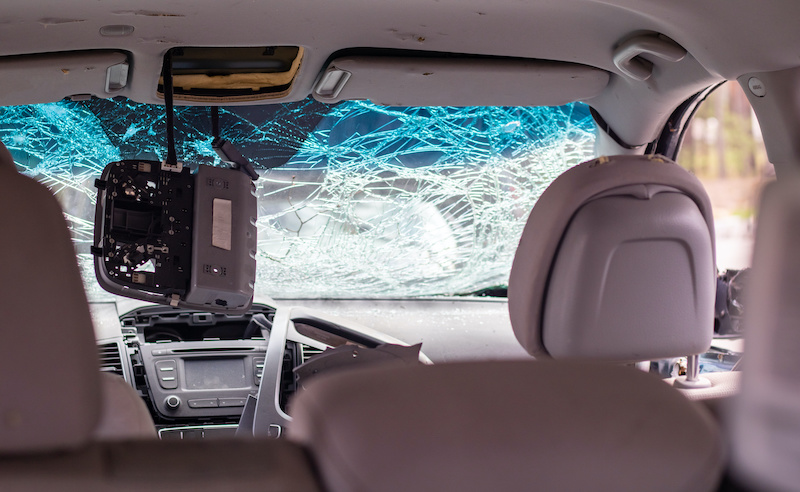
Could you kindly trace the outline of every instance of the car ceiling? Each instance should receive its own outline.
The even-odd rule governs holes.
[[[745,73],[776,71],[800,65],[795,47],[800,45],[800,32],[795,25],[800,16],[800,2],[724,0],[502,0],[349,0],[235,1],[213,0],[169,1],[56,1],[4,0],[0,6],[0,56],[94,49],[119,49],[131,54],[131,75],[124,95],[141,102],[158,102],[156,86],[164,53],[173,46],[304,46],[305,56],[293,90],[286,100],[302,99],[309,94],[317,77],[333,53],[352,48],[374,48],[457,53],[565,61],[597,67],[613,74],[605,92],[589,103],[600,111],[626,142],[637,145],[653,138],[668,115],[679,103],[699,90],[722,79],[733,79]],[[663,33],[684,47],[690,54],[685,61],[659,72],[647,83],[627,80],[614,65],[612,57],[616,45],[638,33]],[[102,36],[99,28],[109,25],[132,25],[135,29],[131,35],[119,37]],[[640,119],[619,116],[638,106],[643,114]]]

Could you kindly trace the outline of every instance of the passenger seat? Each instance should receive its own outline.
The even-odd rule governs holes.
[[[541,361],[493,361],[351,371],[317,378],[295,400],[288,435],[311,450],[326,486],[330,491],[380,492],[416,490],[503,491],[555,490],[692,491],[716,490],[726,455],[718,427],[709,412],[654,376],[623,365],[610,364],[701,353],[709,347],[713,328],[714,279],[713,228],[710,205],[700,183],[672,162],[658,157],[633,156],[593,160],[565,173],[549,187],[530,216],[516,257],[509,289],[511,318],[515,334],[524,347]]]
[[[414,367],[359,369],[319,377],[295,398],[287,436],[311,450],[326,489],[331,492],[484,491],[623,491],[714,491],[722,474],[725,452],[718,426],[708,412],[650,374],[618,365],[567,361],[496,361],[456,363]]]
[[[732,447],[731,473],[733,480],[754,491],[800,491],[800,359],[800,257],[797,252],[800,236],[800,178],[790,174],[766,187],[760,203],[745,318],[747,324],[745,357],[741,392],[732,402],[728,422],[728,433]]]
[[[130,438],[131,431],[119,432],[131,422],[109,423],[111,434],[104,434],[100,424],[103,410],[116,412],[114,405],[127,406],[132,400],[116,400],[104,405],[105,387],[117,387],[113,392],[127,399],[130,393],[122,389],[122,380],[112,380],[100,375],[92,323],[72,244],[59,203],[43,185],[18,173],[6,148],[0,144],[0,223],[4,228],[0,240],[0,298],[2,302],[0,329],[0,491],[28,491],[191,490],[196,492],[225,490],[316,491],[319,487],[303,449],[284,441],[262,441],[164,442],[153,439],[101,441],[103,437]]]

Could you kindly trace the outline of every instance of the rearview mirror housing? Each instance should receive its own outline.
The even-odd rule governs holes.
[[[252,305],[256,265],[256,208],[255,186],[245,172],[200,164],[195,174],[181,164],[173,165],[156,161],[124,160],[110,163],[96,182],[98,192],[96,205],[93,254],[97,280],[104,289],[114,294],[176,307],[216,312],[244,312]]]

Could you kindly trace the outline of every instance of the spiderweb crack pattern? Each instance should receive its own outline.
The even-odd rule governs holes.
[[[593,157],[594,127],[585,104],[575,104],[553,108],[468,107],[460,108],[388,108],[361,101],[327,105],[311,100],[269,106],[228,108],[221,111],[222,135],[234,143],[258,170],[258,265],[256,291],[276,297],[399,297],[456,294],[507,283],[511,262],[529,211],[547,185],[567,168]],[[20,171],[45,183],[59,198],[70,226],[91,298],[103,295],[94,278],[89,247],[92,243],[95,190],[92,183],[107,163],[125,158],[159,159],[165,152],[164,108],[115,99],[0,108],[0,139],[9,147]],[[210,120],[207,108],[180,107],[175,114],[179,158],[189,164],[214,164],[216,156],[210,145]]]

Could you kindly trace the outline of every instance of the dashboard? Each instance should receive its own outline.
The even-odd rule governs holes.
[[[470,298],[387,299],[283,300],[257,303],[244,315],[216,314],[154,305],[132,300],[90,303],[102,370],[118,374],[136,389],[148,407],[162,439],[185,439],[230,436],[245,429],[254,435],[279,436],[291,418],[291,398],[303,388],[301,375],[334,369],[343,363],[331,351],[353,350],[344,357],[348,362],[370,363],[369,349],[376,353],[382,345],[409,347],[422,343],[422,350],[416,357],[423,362],[446,362],[472,360],[531,359],[515,338],[511,328],[505,299]],[[701,364],[715,366],[706,370],[729,370],[738,358],[713,350],[701,357]],[[731,346],[738,353],[742,349]]]
[[[419,350],[419,346],[411,347],[397,339],[354,322],[298,306],[277,308],[264,304],[254,304],[246,314],[238,315],[212,313],[145,304],[117,315],[116,303],[100,303],[92,306],[102,371],[117,373],[128,381],[137,391],[149,408],[161,439],[182,439],[224,437],[242,433],[278,437],[289,421],[291,398],[301,388],[303,379],[346,365],[372,363],[378,360],[395,359],[410,363],[431,363]]]

